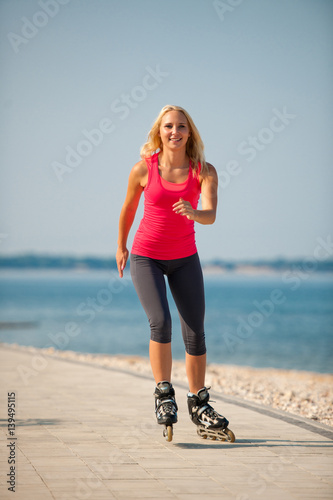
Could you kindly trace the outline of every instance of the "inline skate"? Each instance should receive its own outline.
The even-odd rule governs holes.
[[[197,434],[204,439],[220,440],[222,441],[235,442],[235,435],[228,427],[229,421],[223,416],[217,413],[214,409],[208,402],[210,397],[209,395],[208,388],[205,387],[200,389],[197,394],[189,393],[187,397],[189,414],[191,419],[196,426],[197,424]]]
[[[172,441],[173,433],[173,425],[178,421],[177,414],[178,408],[175,399],[175,393],[174,389],[170,383],[166,381],[163,381],[158,383],[154,393],[155,399],[155,411],[158,424],[164,425],[163,435],[168,442]]]

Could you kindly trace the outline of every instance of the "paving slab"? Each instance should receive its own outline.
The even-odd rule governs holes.
[[[186,400],[187,388],[181,384],[174,383],[179,411],[179,421],[174,428],[174,439],[170,444],[162,437],[162,429],[155,422],[153,397],[154,385],[152,377],[53,357],[22,350],[0,346],[0,498],[20,500],[53,500],[174,499],[219,498],[225,500],[257,500],[269,498],[273,500],[321,500],[333,498],[333,428],[236,398],[212,392],[215,408],[228,417],[236,438],[235,444],[200,439],[187,413]],[[8,407],[15,410],[15,422],[8,417]],[[11,484],[15,492],[8,490]]]

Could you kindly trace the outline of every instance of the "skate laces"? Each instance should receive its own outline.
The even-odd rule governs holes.
[[[223,418],[222,416],[217,413],[217,412],[211,405],[207,404],[202,408],[202,413],[209,417],[209,418],[216,419]]]
[[[163,381],[158,384],[155,392],[155,396],[157,396],[156,403],[156,407],[155,412],[162,415],[171,414],[175,415],[178,409],[174,396],[175,393],[171,383],[167,381]]]
[[[178,409],[175,400],[171,398],[167,398],[169,399],[159,400],[156,410],[156,412],[160,412],[162,414],[175,414]]]
[[[224,420],[224,417],[217,412],[208,402],[210,400],[210,396],[208,392],[210,388],[209,386],[208,388],[204,388],[200,391],[198,392],[198,396],[201,400],[201,404],[197,410],[197,413],[198,417],[204,416],[209,419],[214,421],[217,422],[220,420]],[[201,393],[201,398],[199,394],[199,393]],[[216,402],[214,401],[212,400],[212,402]]]
[[[174,400],[170,400],[163,402],[162,400],[161,405],[164,413],[174,413],[176,412],[176,408]]]

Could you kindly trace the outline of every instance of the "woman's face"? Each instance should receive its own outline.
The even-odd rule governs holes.
[[[174,111],[174,110],[166,113],[162,118],[159,133],[164,148],[168,148],[174,150],[178,150],[184,148],[190,135],[190,131],[188,123],[185,115],[180,111]]]

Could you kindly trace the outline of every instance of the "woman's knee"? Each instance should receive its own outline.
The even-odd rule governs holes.
[[[151,332],[151,340],[160,343],[167,343],[171,342],[172,331],[171,328],[171,317],[168,315],[164,315],[163,317],[155,318],[150,318],[149,320]]]
[[[199,334],[194,334],[192,331],[190,335],[186,335],[184,338],[185,349],[187,353],[194,356],[198,356],[202,355],[206,353],[206,349],[205,334],[204,332],[198,335]]]

